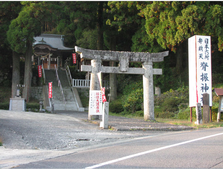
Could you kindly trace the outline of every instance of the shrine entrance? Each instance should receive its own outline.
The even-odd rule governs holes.
[[[153,69],[153,62],[160,62],[164,61],[164,57],[169,55],[169,51],[162,52],[158,53],[140,52],[126,52],[112,51],[94,50],[86,49],[75,46],[75,52],[80,53],[80,57],[84,59],[91,59],[91,65],[81,65],[81,71],[93,72],[91,74],[90,90],[100,90],[100,83],[96,73],[100,73],[98,72],[105,73],[128,74],[139,74],[143,75],[143,80],[144,114],[144,120],[154,120],[154,102],[153,75],[162,75],[162,69]],[[101,65],[102,61],[119,61],[119,66],[115,67],[105,66]],[[140,68],[129,68],[129,62],[141,62],[143,66]]]

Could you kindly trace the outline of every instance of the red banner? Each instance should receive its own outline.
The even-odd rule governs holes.
[[[47,83],[49,84],[49,98],[52,98],[52,82]]]
[[[42,77],[42,66],[40,65],[38,65],[38,77]]]
[[[107,101],[106,99],[105,92],[105,88],[100,89],[102,90],[102,101],[103,103]]]
[[[76,64],[76,53],[72,53],[73,63],[74,64]]]

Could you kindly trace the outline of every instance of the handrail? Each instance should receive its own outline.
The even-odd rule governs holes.
[[[42,63],[42,69],[44,81],[44,85],[45,83],[45,71]]]
[[[69,80],[68,79],[69,85],[71,88],[72,93],[74,98],[76,102],[76,104],[79,110],[80,107],[75,96],[72,83],[72,78],[69,67],[67,64],[66,74]]]
[[[64,93],[63,90],[59,77],[56,65],[54,65],[55,67],[57,80],[58,81],[58,85],[60,88],[61,93],[63,98],[64,104],[66,104],[65,99]]]
[[[70,81],[70,84],[72,84],[72,78],[70,70],[68,64],[67,67],[67,71],[65,71],[69,74],[68,75]]]
[[[54,111],[54,103],[52,98],[51,100],[48,96],[44,96],[48,98],[49,104],[50,107],[52,112]],[[44,71],[43,62],[42,65],[42,70],[44,83],[43,84],[47,83],[46,82],[45,69]],[[49,93],[48,88],[48,87],[46,87],[47,93]],[[46,85],[48,86],[48,84]]]

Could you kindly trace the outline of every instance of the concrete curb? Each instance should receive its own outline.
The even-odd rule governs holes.
[[[173,126],[174,125],[168,126],[162,126],[162,123],[158,123],[161,125],[158,127],[151,127],[153,126],[148,127],[136,126],[131,126],[131,122],[130,125],[126,126],[120,126],[114,127],[118,124],[110,124],[108,128],[108,129],[116,131],[178,131],[191,130],[195,130],[195,128],[194,127],[182,126],[175,125]],[[85,122],[96,124],[96,125],[100,126],[100,121],[98,120],[85,120]]]

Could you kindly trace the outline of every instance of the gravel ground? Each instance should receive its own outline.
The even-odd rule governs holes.
[[[58,112],[55,114],[40,113],[28,112],[22,112],[8,111],[0,110],[0,136],[2,139],[4,148],[18,149],[51,150],[63,150],[79,148],[86,146],[89,146],[97,144],[105,143],[118,140],[142,136],[149,134],[144,132],[125,132],[110,130],[102,130],[99,126],[92,123],[86,122],[87,116],[87,112]]]

